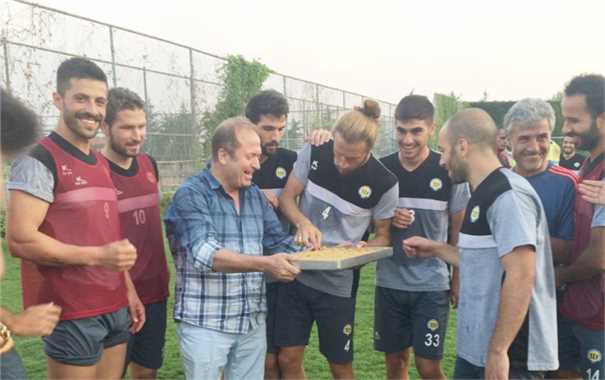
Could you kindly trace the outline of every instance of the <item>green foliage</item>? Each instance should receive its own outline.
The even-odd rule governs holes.
[[[202,147],[199,140],[200,130],[199,124],[194,121],[192,113],[186,108],[185,104],[181,104],[178,112],[168,114],[154,113],[151,104],[147,109],[147,115],[148,135],[146,143],[146,151],[158,161],[181,161],[193,158],[197,160],[202,160],[203,156]]]
[[[161,198],[160,202],[161,216],[165,215],[165,212],[167,208],[170,204],[174,195],[174,192],[163,192]]]
[[[437,127],[433,135],[429,141],[429,146],[434,149],[435,149],[437,145],[438,135],[439,131],[446,121],[457,112],[467,107],[466,102],[463,102],[460,96],[455,95],[452,91],[449,95],[434,93],[433,103],[435,108],[435,122]]]
[[[249,62],[240,55],[229,55],[226,62],[219,70],[219,76],[223,83],[223,85],[214,111],[205,113],[202,118],[203,132],[203,141],[205,141],[206,152],[209,151],[211,137],[220,123],[226,119],[235,116],[244,114],[245,107],[250,98],[258,92],[269,75],[271,71],[267,66],[255,60]]]

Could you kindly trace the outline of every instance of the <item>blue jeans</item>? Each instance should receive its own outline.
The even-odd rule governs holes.
[[[258,327],[245,334],[231,334],[199,327],[183,322],[177,323],[177,333],[179,340],[179,345],[185,373],[187,379],[192,380],[202,379],[217,380],[224,374],[224,379],[263,379],[266,349],[266,328],[264,320]]]

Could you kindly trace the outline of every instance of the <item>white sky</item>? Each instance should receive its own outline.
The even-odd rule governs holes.
[[[487,90],[489,100],[514,100],[529,96],[551,98],[572,76],[585,72],[605,73],[605,0],[547,1],[516,0],[496,1],[377,0],[373,1],[287,0],[160,0],[104,0],[100,2],[77,0],[38,0],[39,3],[190,46],[219,55],[241,54],[248,58],[256,58],[278,72],[394,102],[410,92],[431,95],[435,92],[455,93],[467,100],[479,100]]]

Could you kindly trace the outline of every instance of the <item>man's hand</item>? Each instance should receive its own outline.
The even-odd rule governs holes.
[[[591,203],[605,205],[605,181],[593,180],[584,180],[579,184],[578,189],[581,194],[583,199]]]
[[[270,204],[274,209],[278,209],[279,207],[279,201],[277,197],[269,190],[265,189],[261,189],[261,190],[264,194]]]
[[[307,142],[315,146],[319,146],[333,139],[333,135],[332,135],[331,131],[323,129],[318,129],[311,132],[311,135],[307,136],[306,141]]]
[[[9,328],[14,334],[22,336],[46,336],[51,334],[59,320],[61,312],[61,308],[51,302],[46,304],[31,306],[26,309],[22,312],[11,317],[10,323],[6,323]]]
[[[126,238],[106,245],[101,247],[97,259],[97,265],[104,267],[111,270],[120,271],[128,270],[134,265],[137,256],[136,249]]]
[[[145,308],[139,297],[135,289],[128,287],[128,297],[129,311],[132,321],[132,323],[129,329],[131,334],[135,334],[141,330],[145,323],[146,319]]]
[[[395,228],[406,229],[413,223],[415,219],[415,215],[414,210],[410,210],[406,208],[396,208],[395,211],[394,216],[392,220],[392,224]]]
[[[460,285],[459,274],[457,268],[454,268],[452,275],[450,286],[449,295],[450,302],[453,308],[457,308],[459,300],[460,289]]]
[[[404,251],[407,256],[417,258],[424,258],[433,257],[438,255],[438,250],[439,244],[431,240],[418,236],[413,236],[413,237],[406,239],[402,242]]]
[[[509,376],[509,360],[507,352],[497,353],[489,351],[486,359],[485,374],[485,379],[496,380],[508,380]]]
[[[321,248],[321,243],[322,235],[320,231],[313,224],[309,222],[305,222],[297,226],[297,230],[294,241],[297,244],[306,246],[316,250]]]
[[[266,267],[265,272],[270,275],[275,279],[282,282],[288,282],[293,281],[300,272],[300,269],[296,266],[294,264],[296,260],[293,256],[283,253],[265,256],[267,266]]]

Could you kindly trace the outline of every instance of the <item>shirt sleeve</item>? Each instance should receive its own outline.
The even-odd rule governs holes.
[[[600,204],[602,205],[595,205],[593,215],[591,226],[592,228],[599,227],[605,227],[605,205]],[[605,176],[600,180],[605,181]]]
[[[495,242],[496,240],[498,256],[502,257],[512,252],[515,248],[527,245],[530,245],[537,249],[537,229],[540,209],[533,199],[527,194],[510,190],[500,195],[488,210],[487,215],[487,219]]]
[[[470,191],[469,184],[465,182],[466,183],[457,184],[453,185],[449,203],[449,214],[454,215],[465,209],[468,202],[470,198]]]
[[[296,161],[295,161],[292,173],[302,184],[306,184],[308,176],[310,170],[311,158],[311,144],[307,144],[298,152]]]
[[[399,195],[399,184],[397,181],[388,191],[384,193],[376,206],[372,210],[372,216],[373,220],[382,220],[391,218],[394,216],[394,212],[398,205]]]
[[[165,216],[166,233],[173,253],[184,253],[196,269],[205,272],[213,271],[213,263],[216,252],[223,248],[217,239],[215,228],[210,214],[206,197],[190,187],[181,187],[175,194],[171,204],[168,209]]]
[[[566,188],[563,198],[560,213],[560,218],[557,226],[556,231],[550,231],[550,235],[555,238],[558,238],[564,240],[573,240],[574,236],[574,215],[576,196],[576,185],[570,180]]]
[[[9,179],[7,183],[8,190],[20,190],[49,203],[54,202],[54,189],[55,181],[52,172],[40,161],[30,156],[23,156],[15,160],[12,165]]]

